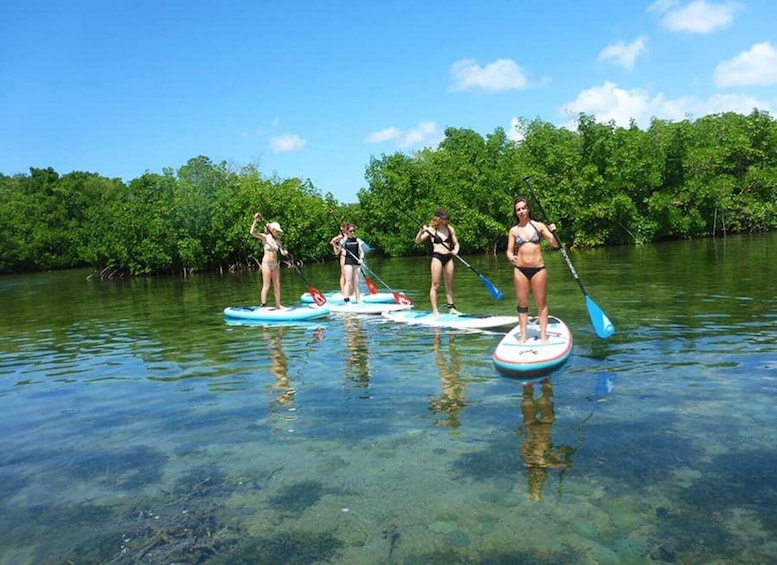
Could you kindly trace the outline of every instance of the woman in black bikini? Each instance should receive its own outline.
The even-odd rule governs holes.
[[[452,314],[461,314],[455,307],[453,291],[454,263],[453,258],[459,251],[459,243],[453,227],[448,224],[449,216],[446,210],[438,208],[429,226],[421,226],[415,238],[415,243],[419,244],[431,238],[432,244],[431,277],[431,286],[429,294],[434,316],[439,315],[437,304],[437,292],[441,279],[444,280],[448,311]]]
[[[556,229],[556,225],[531,220],[527,198],[517,198],[512,202],[516,223],[509,231],[506,255],[514,267],[514,285],[518,303],[517,308],[521,332],[521,342],[525,342],[528,322],[528,313],[529,291],[533,294],[538,313],[541,341],[547,342],[548,309],[546,299],[548,277],[541,250],[541,239],[545,239],[554,249],[560,247],[553,234]]]

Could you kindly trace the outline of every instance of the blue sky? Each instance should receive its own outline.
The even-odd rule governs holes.
[[[309,178],[322,193],[331,192],[340,202],[355,202],[371,157],[437,146],[447,127],[470,128],[486,136],[500,126],[516,139],[522,135],[518,120],[542,119],[561,127],[575,122],[579,111],[626,126],[632,118],[644,129],[653,117],[677,121],[731,110],[747,114],[755,107],[775,115],[777,102],[777,3],[770,0],[717,1],[713,0],[639,2],[523,0],[308,1],[90,1],[0,0],[0,173],[27,174],[30,167],[52,167],[61,174],[85,170],[128,181],[145,173],[176,169],[198,154],[239,167],[255,163],[264,176]]]

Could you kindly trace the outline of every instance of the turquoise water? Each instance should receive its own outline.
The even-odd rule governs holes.
[[[571,253],[586,289],[617,326],[614,337],[600,341],[592,330],[581,293],[559,255],[548,254],[550,311],[567,322],[576,337],[572,359],[545,382],[507,379],[495,372],[490,357],[500,332],[464,332],[395,325],[378,317],[339,317],[295,326],[231,325],[220,314],[224,306],[256,304],[259,281],[256,273],[198,275],[190,278],[96,281],[83,271],[0,278],[0,423],[4,432],[0,457],[0,563],[652,563],[766,563],[777,559],[777,479],[777,417],[773,408],[777,383],[777,268],[773,264],[777,234]],[[508,297],[496,302],[473,273],[457,263],[457,307],[465,312],[512,313],[511,273],[504,258],[466,257]],[[370,268],[427,309],[428,259],[371,260]],[[332,290],[337,277],[335,265],[307,265],[303,274],[319,289]],[[283,272],[284,303],[292,303],[307,287],[292,271]]]

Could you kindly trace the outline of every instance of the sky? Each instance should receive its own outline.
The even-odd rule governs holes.
[[[777,104],[777,3],[772,0],[672,0],[615,2],[611,0],[410,0],[343,1],[136,0],[132,2],[71,0],[0,0],[0,174],[29,174],[29,169],[51,167],[61,174],[82,170],[128,182],[145,174],[175,170],[201,155],[236,168],[254,164],[264,177],[309,179],[322,194],[330,193],[341,203],[356,202],[359,189],[367,187],[364,173],[372,158],[438,147],[446,128],[469,128],[486,137],[500,127],[513,139],[521,140],[521,124],[538,118],[559,127],[574,128],[579,112],[595,116],[598,121],[648,128],[652,118],[675,121],[731,111],[748,115],[755,107],[775,117]]]

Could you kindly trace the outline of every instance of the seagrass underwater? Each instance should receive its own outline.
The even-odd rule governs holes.
[[[618,328],[608,340],[597,337],[578,287],[558,254],[548,255],[550,314],[563,320],[575,336],[571,356],[547,381],[504,377],[495,369],[491,355],[510,327],[475,332],[395,323],[380,316],[333,315],[293,325],[225,324],[224,306],[256,303],[262,278],[257,272],[104,281],[89,279],[83,270],[0,277],[0,416],[5,448],[0,455],[0,561],[11,563],[78,562],[248,562],[258,554],[276,562],[527,562],[772,562],[777,552],[765,539],[775,528],[777,416],[773,410],[777,301],[771,283],[777,271],[769,252],[777,242],[775,233],[576,253],[571,257],[589,292]],[[497,302],[474,273],[459,264],[455,278],[457,308],[466,313],[515,315],[511,268],[503,257],[471,256],[466,259],[506,294]],[[411,311],[428,311],[428,258],[371,259],[369,267],[415,302]],[[337,288],[338,264],[305,265],[305,278],[326,293]],[[305,281],[285,270],[282,274],[284,300],[307,292]]]

